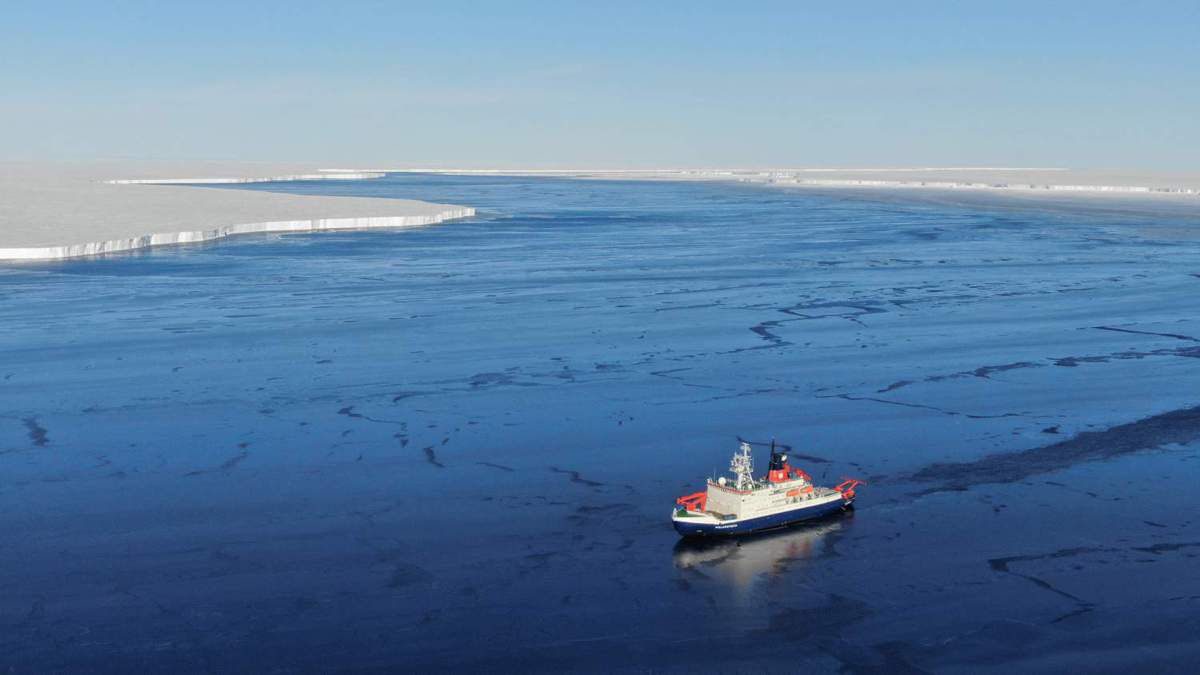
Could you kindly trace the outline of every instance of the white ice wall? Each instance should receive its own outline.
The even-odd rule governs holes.
[[[475,216],[475,209],[468,207],[457,207],[426,215],[346,218],[331,218],[237,224],[206,230],[150,234],[129,238],[79,244],[23,248],[0,248],[0,260],[56,260],[124,251],[162,245],[204,242],[239,234],[279,232],[309,232],[313,231],[412,227],[435,224],[454,219]]]

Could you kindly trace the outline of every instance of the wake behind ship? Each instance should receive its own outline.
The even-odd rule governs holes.
[[[789,465],[786,453],[778,450],[772,441],[769,470],[764,478],[754,479],[752,450],[749,443],[742,442],[730,463],[731,481],[724,476],[708,480],[706,490],[678,498],[672,516],[673,526],[684,537],[725,536],[757,532],[823,517],[850,507],[855,499],[855,488],[864,482],[857,479],[847,479],[833,488],[814,486],[811,476],[801,469]]]

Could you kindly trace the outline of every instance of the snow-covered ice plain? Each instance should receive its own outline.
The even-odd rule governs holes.
[[[414,230],[265,235],[80,260],[0,266],[0,665],[22,671],[168,669],[251,671],[336,668],[424,670],[798,670],[1060,671],[1071,667],[1180,670],[1200,657],[1200,492],[1200,218],[1195,201],[1001,196],[988,193],[766,187],[719,183],[406,175],[373,180],[182,188],[418,199],[478,207],[476,218]],[[725,465],[738,437],[793,443],[799,463],[826,484],[846,475],[868,479],[853,514],[737,544],[679,544],[668,520],[673,500]]]
[[[305,166],[258,163],[141,161],[56,163],[0,162],[0,262],[18,260],[57,260],[133,250],[155,246],[197,243],[243,234],[426,226],[473,215],[472,208],[410,200],[301,196],[259,192],[213,192],[180,187],[179,183],[208,184],[268,183],[301,179],[321,181],[379,177],[378,173],[331,170],[301,173]]]

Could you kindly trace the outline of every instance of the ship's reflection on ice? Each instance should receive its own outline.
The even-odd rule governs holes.
[[[700,578],[728,586],[739,595],[749,592],[757,583],[797,570],[796,565],[828,553],[829,536],[852,524],[854,513],[852,509],[830,517],[784,529],[746,537],[722,539],[680,539],[673,551],[674,566],[687,577]]]

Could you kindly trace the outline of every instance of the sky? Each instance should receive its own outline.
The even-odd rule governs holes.
[[[1200,171],[1200,2],[770,2],[519,2],[57,2],[0,2],[0,160],[213,159],[325,162],[357,166],[610,168],[864,166],[1047,166]]]

